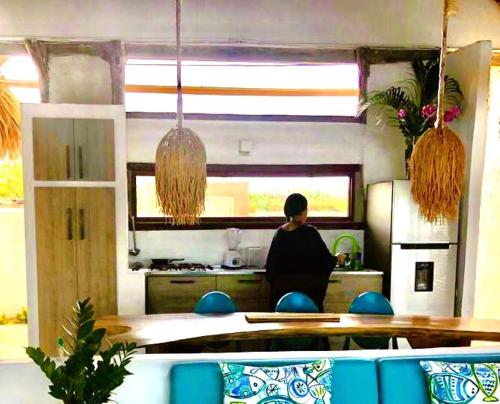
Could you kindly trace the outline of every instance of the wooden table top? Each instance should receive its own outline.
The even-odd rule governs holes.
[[[375,336],[405,337],[415,342],[414,347],[446,346],[438,341],[453,340],[469,341],[473,340],[500,341],[500,320],[494,320],[467,318],[454,318],[419,316],[393,316],[338,314],[340,321],[334,322],[322,321],[320,316],[318,321],[297,321],[250,323],[246,320],[246,313],[239,312],[225,315],[200,315],[192,313],[143,315],[139,316],[109,316],[99,319],[95,326],[106,328],[110,342],[126,341],[135,342],[140,346],[146,346],[179,342],[201,344],[221,341],[286,337],[323,336]],[[420,340],[427,342],[416,343]]]

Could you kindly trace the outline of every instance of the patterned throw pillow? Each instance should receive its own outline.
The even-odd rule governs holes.
[[[260,367],[220,362],[220,366],[224,380],[224,404],[292,404],[296,403],[305,404],[330,404],[332,392],[332,379],[333,361],[326,359],[311,362],[279,367]]]
[[[500,400],[500,389],[499,385],[500,369],[500,363],[455,363],[436,361],[421,361],[420,364],[426,373],[431,401],[432,404],[451,403],[455,404],[466,403],[474,403],[497,402]]]

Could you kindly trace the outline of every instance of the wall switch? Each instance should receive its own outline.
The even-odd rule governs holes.
[[[253,148],[253,142],[249,140],[246,140],[242,139],[240,140],[239,141],[239,155],[242,156],[249,156]]]

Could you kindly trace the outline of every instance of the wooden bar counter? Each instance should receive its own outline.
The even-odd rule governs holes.
[[[277,317],[275,321],[271,318],[261,322],[249,322],[246,315],[260,315],[264,313],[247,313],[239,312],[226,315],[200,315],[192,313],[145,315],[141,316],[111,316],[103,317],[96,323],[96,327],[106,328],[110,342],[126,341],[135,342],[142,347],[161,345],[164,348],[177,343],[194,344],[206,344],[214,342],[237,340],[316,336],[382,336],[407,338],[413,348],[424,348],[444,346],[468,346],[471,340],[498,341],[500,346],[500,320],[494,320],[467,318],[453,318],[418,316],[393,316],[338,314],[328,314],[326,319],[324,314],[310,315],[304,321],[297,313],[297,319],[282,321]],[[269,316],[279,316],[279,313],[267,313]],[[336,317],[334,322],[332,316]]]

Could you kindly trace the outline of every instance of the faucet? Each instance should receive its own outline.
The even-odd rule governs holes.
[[[337,237],[336,238],[332,247],[332,251],[333,255],[336,255],[339,242],[345,238],[351,240],[352,248],[352,255],[356,254],[356,253],[360,252],[360,248],[359,244],[354,236],[348,233],[343,233],[345,234],[342,234]]]
[[[353,262],[356,267],[361,263],[360,259],[356,256],[360,253],[360,247],[358,242],[356,238],[352,235],[348,233],[345,233],[340,235],[336,238],[332,247],[332,252],[334,256],[337,254],[337,249],[341,240],[345,239],[349,239],[351,242],[352,246],[352,250],[351,255],[352,255],[351,262]],[[360,261],[358,265],[356,261]]]

